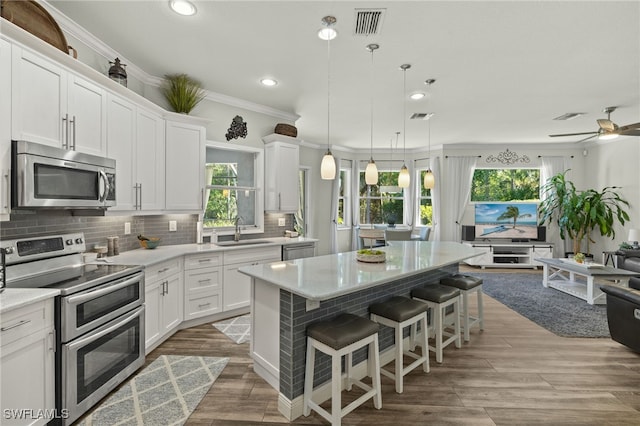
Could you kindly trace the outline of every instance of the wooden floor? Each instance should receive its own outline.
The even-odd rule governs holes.
[[[396,394],[391,380],[383,377],[382,410],[376,410],[370,400],[343,419],[343,425],[589,425],[640,425],[640,355],[609,339],[564,338],[556,336],[485,295],[485,331],[473,330],[470,341],[457,350],[452,346],[445,349],[443,364],[437,364],[432,353],[430,374],[417,369],[405,377],[404,394]],[[277,392],[253,372],[248,343],[237,345],[209,324],[179,331],[147,357],[147,364],[162,354],[169,354],[230,357],[229,363],[187,422],[187,425],[221,425],[290,424],[277,410]],[[308,417],[299,417],[291,424],[328,424],[319,416],[313,413]]]

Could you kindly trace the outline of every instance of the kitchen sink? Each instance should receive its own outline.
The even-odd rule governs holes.
[[[271,243],[271,241],[265,240],[242,240],[238,241],[226,241],[214,243],[217,245],[220,246],[230,246],[249,245],[253,245]]]

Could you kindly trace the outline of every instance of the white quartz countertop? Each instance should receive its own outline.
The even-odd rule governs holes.
[[[11,310],[16,309],[29,304],[55,297],[61,293],[56,289],[51,289],[29,288],[25,289],[15,288],[5,288],[3,292],[0,295],[0,313],[4,313]]]
[[[276,237],[274,238],[264,238],[256,239],[264,243],[254,244],[243,244],[251,239],[241,240],[241,244],[235,245],[226,245],[222,246],[213,243],[199,244],[161,245],[154,249],[145,249],[141,248],[124,252],[117,256],[107,257],[105,261],[101,260],[91,263],[99,263],[103,262],[120,265],[137,265],[148,266],[166,261],[176,257],[193,254],[198,254],[210,252],[222,252],[265,247],[317,242],[317,239],[304,237],[289,238],[285,237]]]
[[[482,253],[481,251],[465,245],[453,242],[393,241],[389,246],[377,248],[386,252],[386,263],[365,263],[357,261],[355,251],[282,262],[275,262],[238,268],[240,272],[265,281],[309,300],[322,301],[430,270],[434,270],[447,265],[454,264]]]

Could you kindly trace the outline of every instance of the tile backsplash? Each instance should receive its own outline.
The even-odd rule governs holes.
[[[78,232],[84,232],[87,249],[96,244],[106,244],[108,236],[119,236],[120,252],[136,249],[140,247],[137,238],[138,234],[162,238],[162,245],[168,245],[196,243],[196,238],[198,215],[194,214],[181,214],[138,216],[74,216],[72,211],[59,211],[54,210],[45,212],[12,214],[10,221],[0,222],[0,240],[4,240]],[[264,214],[264,234],[246,234],[241,238],[262,238],[283,236],[285,229],[293,230],[293,215]],[[176,232],[169,232],[169,220],[174,220],[178,223]],[[124,235],[125,223],[130,223],[132,234]],[[278,218],[285,217],[285,227],[278,227]],[[220,240],[231,239],[231,236],[221,236]]]

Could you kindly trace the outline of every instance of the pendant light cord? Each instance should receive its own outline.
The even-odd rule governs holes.
[[[371,79],[370,102],[370,157],[372,160],[373,134],[373,128],[374,106],[373,107],[374,100],[373,92],[374,86],[374,66],[373,55],[375,50],[373,47],[370,49],[371,53]]]
[[[331,39],[332,38],[328,37],[327,44],[327,94],[328,92],[327,101],[327,140],[328,152],[330,152],[330,101],[331,91],[330,56],[330,47]]]
[[[403,102],[403,118],[402,116],[403,124],[403,165],[406,165],[406,98],[405,100],[406,92],[406,69],[408,68],[403,68],[403,98],[402,96]]]

